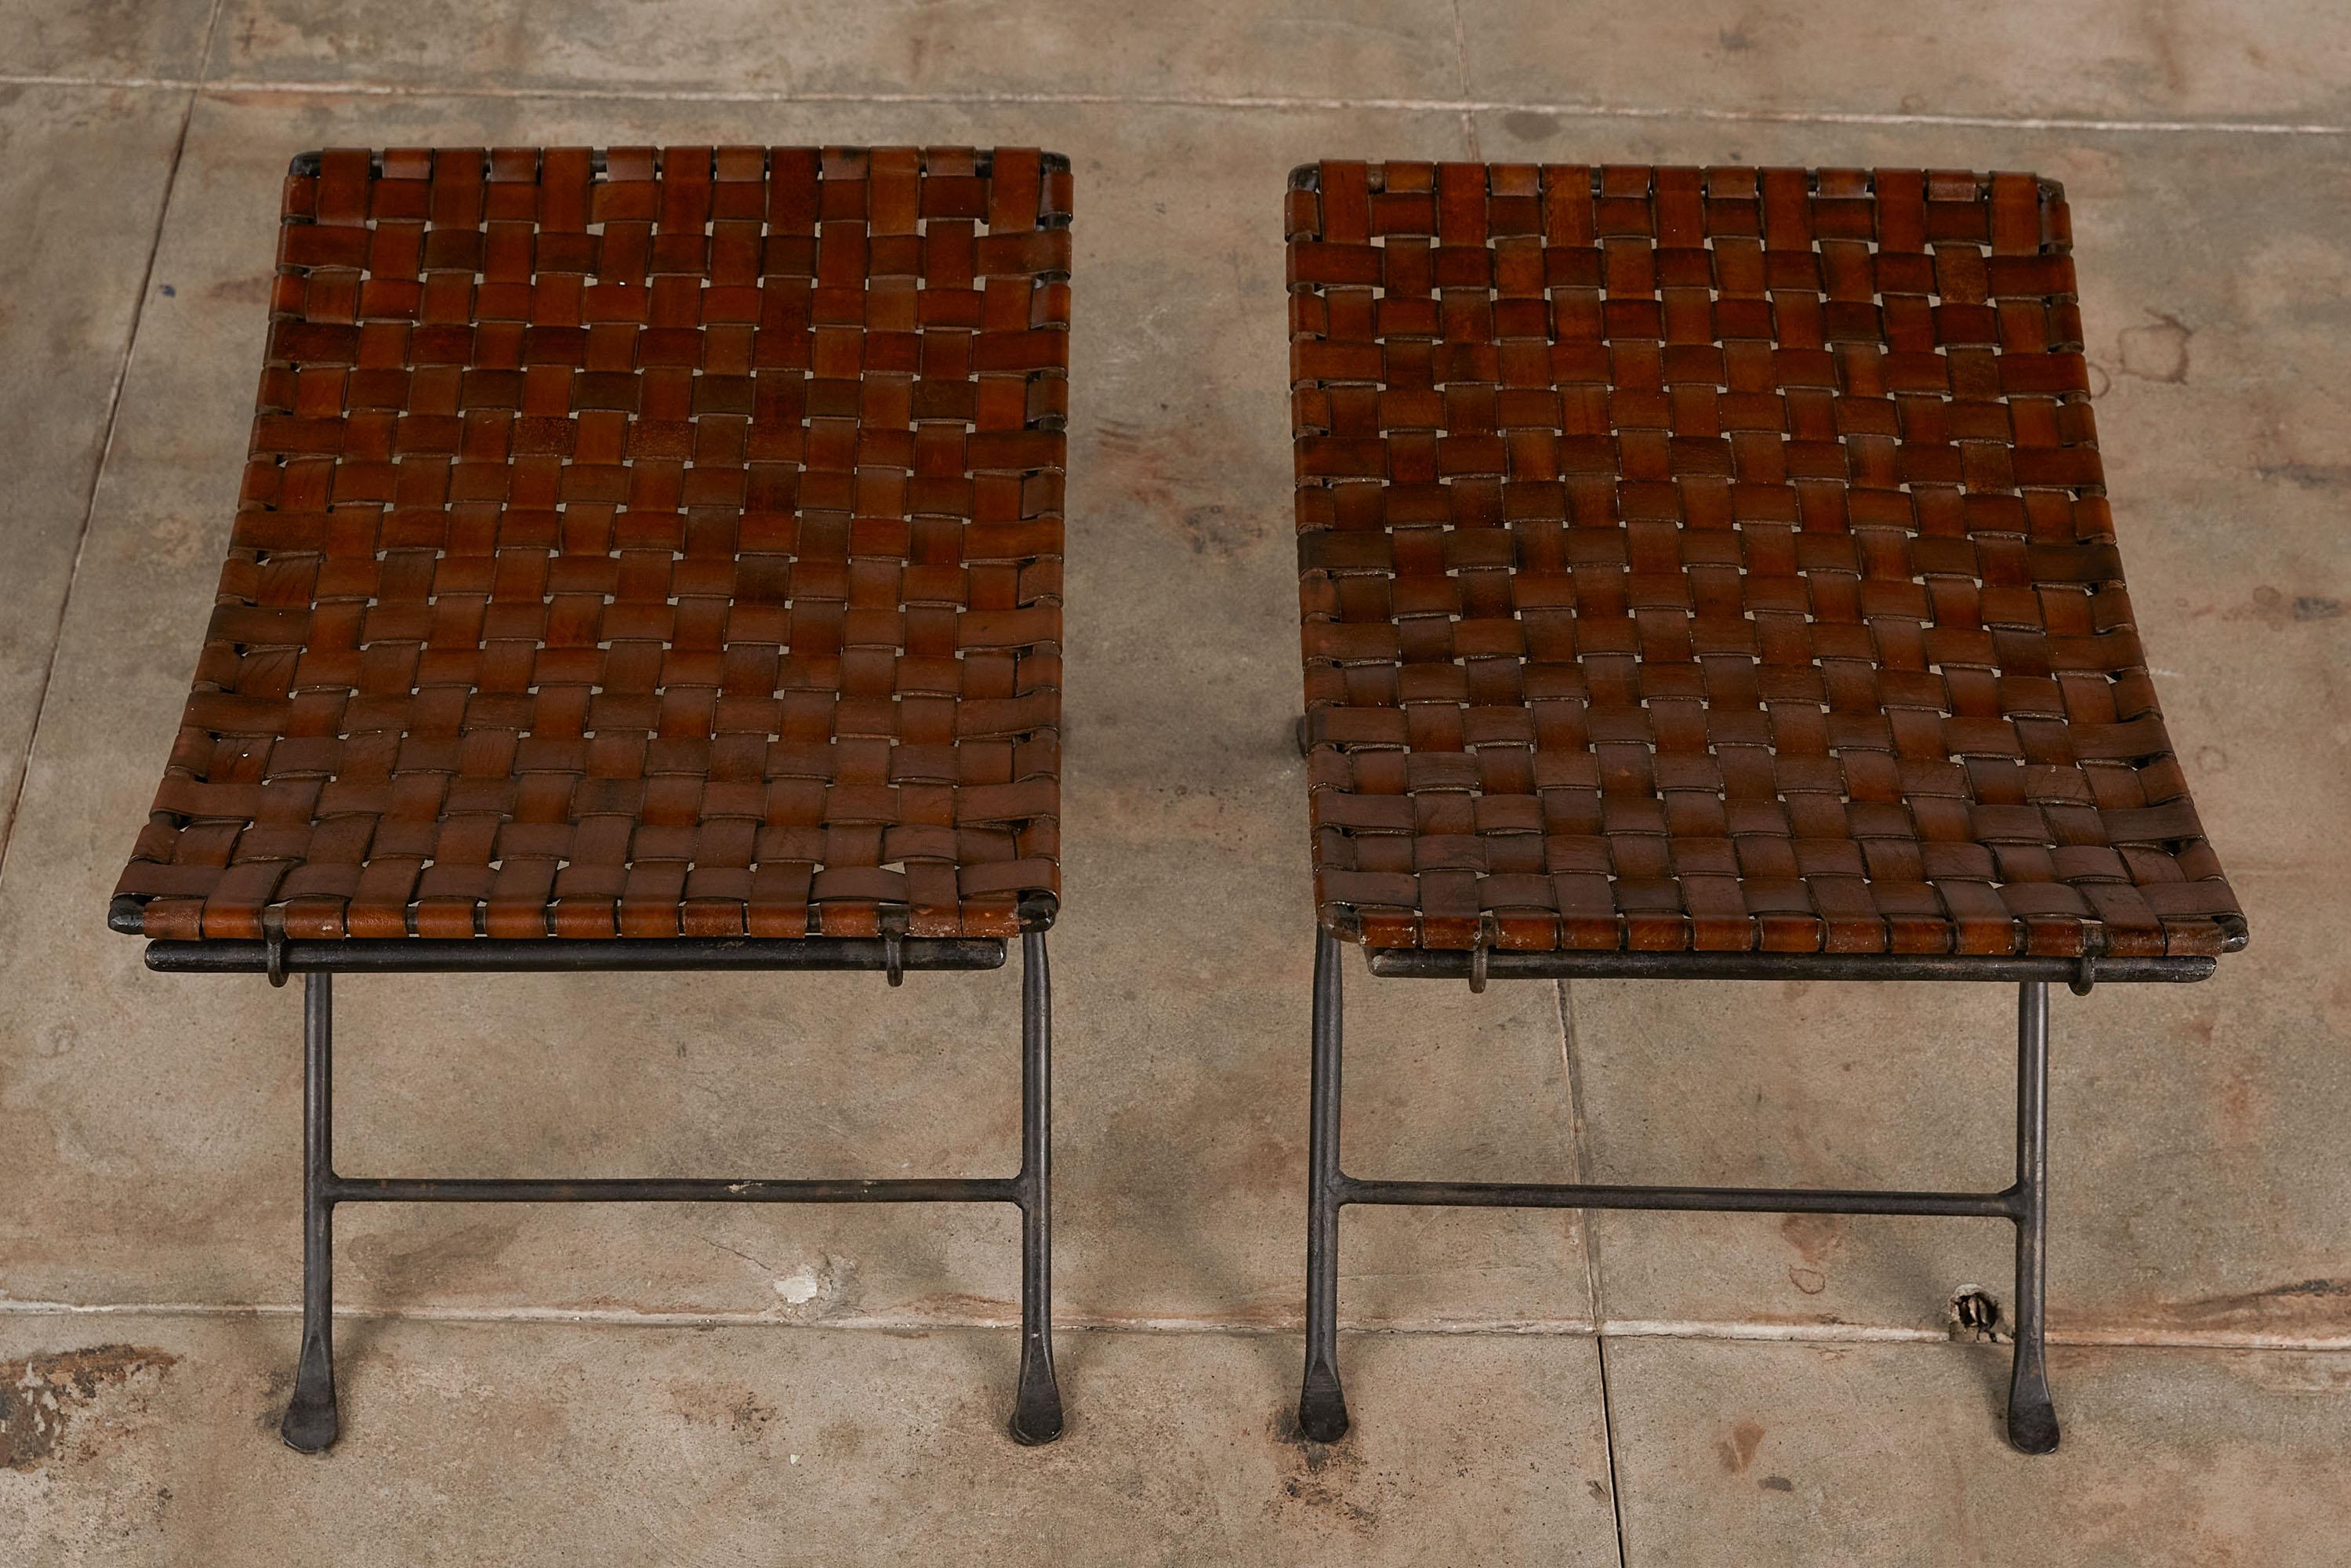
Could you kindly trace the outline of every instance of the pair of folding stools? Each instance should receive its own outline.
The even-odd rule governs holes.
[[[306,1451],[334,1441],[330,1223],[356,1201],[1012,1202],[1023,1214],[1022,1347],[1012,1435],[1045,1443],[1063,1426],[1050,1349],[1047,930],[1058,914],[1061,593],[1072,235],[1070,162],[1030,149],[342,150],[297,158],[287,181],[259,407],[216,602],[165,776],[110,912],[158,971],[305,977],[304,1333],[285,1437]],[[1326,162],[1299,169],[1287,194],[1291,393],[1315,931],[1303,1432],[1331,1442],[1348,1427],[1336,1356],[1339,1210],[1361,1203],[2001,1217],[2016,1226],[2011,1442],[2043,1453],[2059,1439],[2043,1365],[2049,983],[2200,980],[2246,936],[2164,728],[2122,578],[2097,451],[2063,193],[2022,173]],[[331,1164],[331,981],[336,973],[662,970],[986,970],[1022,946],[1022,1158],[1003,1178],[496,1180],[347,1177]],[[1348,1176],[1339,1164],[1343,943],[1380,976],[1487,981],[1587,977],[2001,981],[2019,986],[2017,1178],[1994,1193],[1387,1181]]]

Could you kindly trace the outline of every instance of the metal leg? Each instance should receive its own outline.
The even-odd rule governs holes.
[[[1299,1412],[1300,1427],[1311,1440],[1334,1443],[1348,1431],[1349,1421],[1336,1361],[1339,1214],[1342,1201],[1340,1159],[1342,1038],[1343,989],[1340,946],[1332,934],[1318,927],[1314,971],[1310,1122],[1310,1199],[1306,1322],[1307,1354]]]
[[[885,1178],[633,1177],[567,1178],[348,1177],[336,1174],[332,1160],[332,974],[340,967],[387,973],[558,972],[573,970],[883,969],[895,985],[901,970],[966,970],[1000,967],[1007,945],[992,939],[780,939],[771,942],[667,942],[653,938],[553,944],[491,939],[366,944],[259,942],[149,944],[149,967],[166,972],[266,972],[280,982],[290,968],[305,977],[304,1239],[303,1334],[294,1388],[280,1423],[284,1441],[300,1452],[322,1452],[340,1436],[332,1361],[332,1214],[343,1202],[1012,1203],[1022,1212],[1022,1352],[1010,1434],[1022,1444],[1049,1444],[1062,1432],[1063,1416],[1052,1360],[1050,1294],[1050,993],[1045,936],[1032,931],[1023,942],[1022,1156],[1018,1176]]]
[[[1011,1436],[1025,1446],[1050,1443],[1061,1434],[1064,1418],[1051,1357],[1050,1137],[1050,989],[1045,935],[1031,931],[1023,936],[1023,978],[1022,1164],[1017,1183],[1022,1219],[1022,1342],[1018,1389],[1010,1426]]]
[[[2044,1349],[2048,1066],[2048,993],[2046,981],[2028,981],[2020,985],[2018,1010],[2018,1136],[2015,1281],[2016,1320],[2012,1372],[2007,1419],[2009,1441],[2022,1453],[2047,1454],[2059,1448],[2060,1432],[2046,1373]]]
[[[2047,1454],[2059,1448],[2060,1431],[2046,1373],[2044,1328],[2048,1123],[2048,982],[2041,977],[2021,981],[2018,1008],[2018,1159],[2014,1184],[2001,1193],[1761,1187],[1719,1188],[1554,1183],[1532,1184],[1370,1180],[1345,1176],[1340,1159],[1343,987],[1339,942],[1318,932],[1314,987],[1311,1128],[1306,1364],[1298,1417],[1307,1437],[1333,1442],[1347,1433],[1349,1421],[1336,1363],[1336,1312],[1339,1213],[1344,1203],[1497,1207],[1555,1207],[1748,1212],[1898,1214],[2009,1218],[2016,1227],[2015,1343],[2008,1414],[2008,1440],[2024,1454]]]
[[[305,977],[304,1303],[302,1341],[294,1391],[281,1423],[282,1437],[289,1447],[308,1454],[322,1451],[337,1440],[339,1421],[332,1365],[331,1199],[325,1189],[331,1181],[331,974],[318,972]]]

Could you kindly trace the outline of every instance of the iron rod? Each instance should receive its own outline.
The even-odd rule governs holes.
[[[1022,1343],[1019,1378],[1009,1430],[1016,1440],[1030,1446],[1050,1442],[1062,1432],[1063,1416],[1052,1360],[1050,1291],[1050,980],[1044,933],[1029,932],[1023,936],[1022,1144],[1021,1170],[1014,1185],[1022,1213]]]
[[[1341,1170],[1342,1089],[1341,1077],[1343,1016],[1343,967],[1337,939],[1318,925],[1313,974],[1310,1109],[1308,1265],[1306,1315],[1307,1354],[1299,1409],[1300,1428],[1313,1441],[1335,1442],[1346,1433],[1349,1423],[1337,1363],[1338,1228],[1345,1178]]]
[[[2081,977],[2082,962],[2076,958],[2012,956],[1567,951],[1530,952],[1488,949],[1486,972],[1489,979],[1621,978],[1791,980],[2070,982]],[[2096,983],[2190,983],[2208,978],[2218,965],[2213,956],[2097,957],[2091,969]],[[1467,950],[1366,949],[1369,969],[1375,977],[1468,980],[1474,955]]]
[[[1337,1194],[1341,1203],[1494,1207],[1554,1207],[1698,1211],[2015,1218],[2017,1199],[2012,1193],[1909,1192],[1872,1190],[1745,1187],[1719,1188],[1579,1184],[1528,1184],[1368,1180],[1343,1176]]]
[[[740,1202],[758,1203],[1020,1202],[1017,1178],[769,1179],[687,1178],[424,1178],[330,1177],[326,1195],[331,1203],[372,1201],[552,1203],[568,1202]]]
[[[284,971],[294,973],[435,973],[727,970],[752,971],[886,970],[891,966],[891,945],[879,938],[655,938],[516,940],[415,938],[375,941],[288,941],[283,944]],[[157,941],[145,948],[146,967],[158,972],[222,974],[266,972],[270,944],[262,941]],[[906,938],[896,945],[901,967],[910,972],[999,969],[1006,961],[1006,944],[993,938]]]
[[[319,1452],[333,1443],[340,1426],[332,1363],[332,976],[321,973],[306,976],[304,1005],[303,1328],[295,1386],[281,1422],[281,1435],[289,1447],[304,1452]]]
[[[2049,1048],[2048,992],[2044,982],[2021,984],[2018,1003],[2018,1135],[2016,1188],[2021,1199],[2016,1214],[2015,1286],[2016,1319],[2008,1420],[2010,1441],[2022,1451],[2038,1455],[2056,1449],[2060,1435],[2046,1373],[2044,1338]]]

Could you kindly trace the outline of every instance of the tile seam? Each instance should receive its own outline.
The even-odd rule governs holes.
[[[1001,1316],[968,1315],[925,1318],[878,1315],[799,1321],[773,1312],[634,1312],[607,1309],[418,1307],[384,1308],[348,1304],[336,1307],[339,1319],[631,1327],[746,1327],[885,1332],[1016,1329],[1019,1316],[1009,1306]],[[1856,1345],[1954,1343],[1944,1330],[1856,1324],[1786,1324],[1684,1320],[1618,1320],[1608,1324],[1606,1337]],[[2051,1332],[2050,1343],[2073,1347],[2296,1354],[2351,1353],[2351,1334],[2165,1333],[2123,1330]],[[301,1316],[298,1302],[132,1302],[81,1303],[55,1301],[0,1300],[0,1319],[49,1317],[103,1318],[142,1316],[238,1319]],[[1431,1323],[1342,1325],[1349,1336],[1573,1338],[1594,1336],[1593,1324],[1579,1321],[1489,1320]],[[1302,1325],[1186,1318],[1103,1317],[1062,1314],[1056,1330],[1153,1333],[1218,1333],[1249,1336],[1295,1335]]]
[[[2147,133],[2199,133],[2330,137],[2351,136],[2351,123],[2213,119],[1904,112],[1813,109],[1716,108],[1545,101],[1534,99],[1327,96],[1306,94],[1134,94],[1109,92],[833,92],[758,89],[705,89],[569,83],[538,85],[420,84],[81,75],[68,73],[0,73],[0,85],[196,91],[215,97],[262,96],[543,99],[778,104],[1157,107],[1177,109],[1322,112],[1362,110],[1476,115],[1525,111],[1577,119]]]
[[[1602,1270],[1597,1250],[1595,1211],[1584,1210],[1577,1214],[1578,1231],[1585,1263],[1588,1304],[1592,1319],[1603,1422],[1604,1449],[1618,1568],[1625,1568],[1628,1561],[1614,1429],[1613,1396],[1607,1367],[1608,1339]],[[1584,1184],[1592,1179],[1583,1090],[1570,981],[1563,977],[1555,983],[1562,1056],[1569,1091],[1574,1181]]]
[[[1570,983],[1563,978],[1556,982],[1562,1061],[1569,1091],[1573,1180],[1580,1184],[1593,1181],[1587,1121]],[[1598,1256],[1596,1218],[1600,1210],[1575,1210],[1585,1266],[1588,1308],[1596,1333],[1606,1321],[1604,1271]]]
[[[1607,1335],[1595,1332],[1594,1346],[1597,1367],[1610,1505],[1614,1527],[1618,1568],[1625,1568],[1628,1563],[1621,1485],[1616,1456],[1613,1398],[1607,1367]]]

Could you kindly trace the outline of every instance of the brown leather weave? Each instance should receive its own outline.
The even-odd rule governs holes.
[[[1317,903],[1327,927],[1376,946],[2075,955],[2210,954],[2241,946],[2245,927],[2172,756],[2123,582],[2092,420],[2063,193],[2029,174],[1327,162],[1294,176],[1288,217],[1298,532]]]
[[[192,695],[152,816],[120,883],[148,936],[256,938],[272,910],[298,937],[1002,936],[1050,921],[1058,894],[1059,736],[1071,179],[1066,161],[1028,150],[667,149],[329,152],[287,180],[270,335],[240,507]]]

